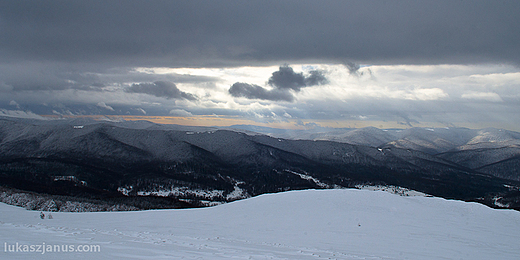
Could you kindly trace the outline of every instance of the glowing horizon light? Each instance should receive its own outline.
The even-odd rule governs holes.
[[[45,118],[53,119],[68,118],[89,118],[101,121],[105,120],[114,121],[147,121],[160,124],[170,124],[186,126],[215,127],[227,127],[239,125],[247,125],[292,130],[307,130],[319,128],[355,129],[369,127],[374,127],[380,129],[406,129],[415,127],[426,128],[458,128],[481,129],[488,128],[493,122],[458,122],[455,124],[448,124],[436,122],[420,123],[413,123],[413,125],[409,125],[403,122],[368,120],[366,116],[360,116],[360,120],[345,120],[341,121],[333,120],[311,120],[289,119],[283,122],[262,122],[245,119],[236,116],[214,115],[197,115],[185,117],[179,116],[156,116],[102,115],[82,115],[78,116],[72,115],[65,115],[61,116],[55,115],[39,115]],[[513,125],[507,125],[499,128],[514,131],[520,131]]]

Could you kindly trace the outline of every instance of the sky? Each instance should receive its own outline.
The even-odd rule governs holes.
[[[360,127],[373,126],[382,128],[436,127],[504,128],[520,132],[520,1],[417,1],[303,1],[110,1],[48,1],[0,0],[0,115],[23,117],[53,116],[57,117],[105,115],[130,120],[142,120],[189,125],[220,126],[247,124],[283,128],[306,129],[316,127]]]

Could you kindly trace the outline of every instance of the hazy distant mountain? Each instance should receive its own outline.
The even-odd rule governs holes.
[[[418,129],[406,131],[392,130],[385,131],[374,128],[358,129],[345,134],[342,138],[350,138],[351,143],[315,140],[291,140],[258,134],[246,134],[240,131],[218,130],[211,128],[159,125],[147,122],[97,122],[89,120],[34,121],[1,118],[0,123],[0,182],[3,186],[51,194],[79,196],[98,199],[119,197],[123,200],[134,196],[161,196],[190,203],[206,205],[249,197],[264,193],[298,189],[348,187],[368,183],[400,186],[443,197],[482,202],[492,206],[503,205],[514,208],[520,206],[519,194],[517,182],[498,178],[483,174],[472,165],[459,163],[446,153],[440,156],[404,147],[385,145],[378,147],[370,146],[376,143],[383,143],[393,137],[426,147],[426,143],[437,144],[435,136],[455,145],[474,139],[469,137],[470,130],[457,128],[454,132]],[[504,156],[496,156],[496,160],[507,160],[507,153],[500,151]],[[501,168],[499,164],[486,170],[490,172]],[[515,173],[501,176],[515,179]],[[497,204],[497,196],[504,200]]]
[[[335,129],[319,128],[306,131],[299,130],[279,132],[264,127],[255,129],[274,136],[296,139],[324,140],[383,148],[398,148],[424,152],[467,168],[498,177],[520,181],[519,161],[520,153],[520,133],[501,129],[490,128],[478,130],[463,128],[421,128],[399,129],[379,129],[372,127],[357,129]]]
[[[485,129],[479,131],[472,139],[465,144],[445,153],[439,154],[438,157],[450,160],[466,167],[485,173],[493,175],[498,177],[515,180],[520,180],[520,169],[519,165],[520,151],[520,133],[496,129]]]
[[[326,140],[352,144],[372,146],[375,147],[391,147],[417,150],[433,154],[447,151],[466,144],[478,135],[478,130],[463,128],[421,128],[399,129],[380,129],[373,127],[369,127],[356,129],[344,128],[336,129],[319,127],[307,130],[291,130],[287,129],[283,130],[265,127],[247,126],[242,125],[240,126],[233,126],[234,129],[242,129],[254,131],[278,138],[312,140]]]
[[[340,133],[334,132],[318,136],[314,139],[321,140],[327,140],[346,143],[376,147],[380,146],[390,141],[395,139],[395,134],[393,131],[383,130],[373,127],[367,127],[365,128],[356,129]]]
[[[432,154],[448,151],[457,147],[465,144],[472,139],[476,131],[474,130],[463,128],[409,128],[396,133],[397,138],[385,144],[385,146],[410,149],[426,152]]]

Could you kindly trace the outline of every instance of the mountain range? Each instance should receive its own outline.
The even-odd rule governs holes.
[[[324,132],[291,133],[280,130],[274,134],[259,133],[245,127],[218,128],[154,124],[146,121],[122,122],[96,121],[87,119],[43,120],[0,118],[0,185],[21,191],[102,201],[116,201],[141,208],[207,206],[268,193],[290,190],[356,187],[360,185],[393,185],[445,198],[479,202],[492,207],[520,209],[519,133],[497,129],[436,128],[386,129],[369,128],[355,129],[340,129]],[[135,203],[136,199],[146,200],[148,206]]]

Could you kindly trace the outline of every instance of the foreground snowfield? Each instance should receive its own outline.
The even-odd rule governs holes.
[[[380,191],[341,189],[337,190],[308,190],[264,195],[210,208],[179,210],[162,210],[135,212],[53,213],[53,219],[39,219],[39,213],[0,203],[0,259],[7,259],[336,259],[518,259],[520,252],[520,212],[509,210],[495,210],[479,204],[424,197],[404,197]],[[43,254],[34,252],[9,252],[9,245],[23,245],[100,245],[101,252],[66,253],[48,252]]]

